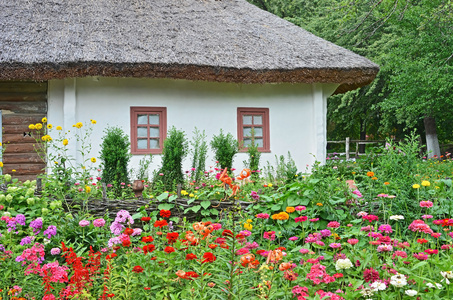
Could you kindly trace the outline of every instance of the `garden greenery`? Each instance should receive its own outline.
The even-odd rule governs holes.
[[[219,135],[213,137],[211,142],[211,146],[215,153],[215,158],[218,163],[222,169],[227,168],[231,170],[234,158],[234,157],[238,152],[238,143],[231,133],[224,134],[221,128]]]
[[[193,133],[194,135],[192,142],[191,143],[192,148],[191,151],[193,155],[192,162],[191,174],[193,181],[200,182],[204,174],[207,155],[208,147],[206,140],[206,136],[205,131],[201,132],[196,128]]]

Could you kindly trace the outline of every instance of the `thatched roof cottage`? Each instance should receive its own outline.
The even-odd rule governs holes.
[[[312,163],[315,158],[324,161],[326,144],[326,98],[333,93],[341,93],[369,84],[378,73],[378,66],[367,59],[324,40],[280,18],[241,0],[137,0],[125,1],[103,0],[17,0],[0,2],[0,105],[4,130],[3,142],[10,142],[4,157],[5,173],[14,168],[23,175],[31,174],[38,168],[39,159],[29,154],[31,139],[25,133],[29,123],[46,115],[51,124],[63,126],[63,130],[71,130],[74,123],[97,119],[98,125],[92,139],[100,143],[106,124],[121,126],[131,137],[132,153],[137,155],[132,162],[137,163],[141,155],[147,153],[160,153],[167,128],[173,126],[184,129],[189,137],[195,127],[206,132],[209,139],[222,128],[248,143],[251,127],[256,131],[255,139],[263,153],[262,160],[274,161],[274,156],[290,152],[300,168]],[[235,161],[238,169],[246,155],[241,153]],[[96,142],[93,146],[94,157],[100,151]],[[74,146],[72,154],[78,156]],[[159,164],[157,157],[153,163]]]

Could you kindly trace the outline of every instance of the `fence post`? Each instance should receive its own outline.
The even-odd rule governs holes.
[[[350,158],[350,138],[348,137],[346,137],[345,148],[346,156],[346,160],[349,160]]]

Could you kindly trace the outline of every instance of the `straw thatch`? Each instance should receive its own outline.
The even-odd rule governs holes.
[[[324,40],[276,16],[259,9],[243,0],[42,0],[1,0],[0,5],[0,80],[11,79],[47,80],[57,78],[93,76],[132,77],[159,77],[249,83],[285,82],[322,83],[337,83],[341,85],[336,92],[347,91],[371,83],[378,71],[378,66],[367,59]]]

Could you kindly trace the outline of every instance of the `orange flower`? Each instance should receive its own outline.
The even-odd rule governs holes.
[[[374,175],[374,172],[371,171],[367,172],[366,176],[367,175],[369,177],[374,177],[375,173]]]
[[[384,185],[389,185],[391,183],[387,182],[384,182]]]
[[[292,265],[290,262],[284,262],[286,263],[281,263],[279,267],[280,272],[281,271],[284,271],[290,269]]]
[[[375,177],[370,178],[373,180],[377,180],[379,178]]]
[[[295,208],[293,207],[286,207],[286,211],[287,213],[291,213],[295,211]]]

